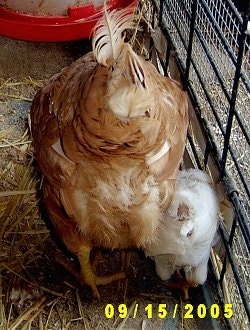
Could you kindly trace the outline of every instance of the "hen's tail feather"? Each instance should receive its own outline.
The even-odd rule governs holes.
[[[108,67],[112,65],[113,63],[118,57],[124,44],[124,31],[128,29],[135,29],[135,23],[133,19],[133,15],[132,8],[128,7],[124,9],[118,10],[113,10],[111,11],[104,5],[103,16],[99,21],[95,27],[93,31],[92,45],[93,53],[95,58],[98,63]]]
[[[145,88],[146,88],[145,83],[145,78],[143,70],[140,65],[139,62],[140,61],[137,61],[135,56],[132,56],[131,55],[129,63],[130,61],[131,70],[133,74],[132,75],[134,78],[134,83],[140,83],[138,84]]]

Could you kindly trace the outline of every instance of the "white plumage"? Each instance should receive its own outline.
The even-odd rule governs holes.
[[[146,255],[154,259],[157,274],[163,280],[167,280],[178,270],[183,269],[185,274],[186,282],[186,288],[198,285],[204,283],[207,277],[207,265],[211,248],[214,243],[219,215],[219,202],[212,185],[211,179],[205,172],[195,169],[191,169],[186,171],[180,171],[177,180],[176,192],[170,206],[166,212],[159,233],[159,238],[157,242],[147,247],[144,251]]]

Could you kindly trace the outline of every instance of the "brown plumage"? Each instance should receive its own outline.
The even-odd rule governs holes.
[[[47,85],[38,92],[34,99],[31,112],[32,132],[34,143],[35,156],[44,176],[43,186],[45,205],[59,235],[70,251],[77,255],[81,266],[81,277],[83,282],[91,286],[94,296],[99,296],[96,284],[108,283],[93,274],[89,261],[89,253],[93,247],[101,247],[113,249],[122,249],[130,247],[142,247],[157,239],[156,233],[163,211],[171,200],[174,191],[175,181],[185,144],[187,125],[187,97],[174,80],[161,76],[153,65],[135,54],[130,45],[124,42],[123,34],[125,29],[134,27],[131,10],[109,11],[105,9],[103,17],[97,25],[93,35],[93,51],[79,59],[50,79]],[[110,281],[124,277],[123,272],[110,277]]]

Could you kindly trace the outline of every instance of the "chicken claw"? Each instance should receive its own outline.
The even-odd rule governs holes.
[[[69,261],[65,259],[57,258],[57,262],[62,265],[65,269],[75,277],[79,283],[88,285],[91,289],[93,298],[100,300],[100,295],[97,288],[98,285],[105,285],[115,281],[121,280],[126,278],[126,274],[123,271],[108,275],[102,276],[98,276],[93,272],[92,268],[96,269],[95,264],[93,268],[89,262],[90,248],[84,247],[77,254],[81,269],[78,271],[74,265]]]
[[[189,288],[198,286],[198,284],[194,282],[186,280],[186,278],[181,275],[179,271],[175,271],[175,272],[173,276],[173,281],[175,282],[167,282],[163,281],[163,284],[167,287],[171,289],[177,289],[181,291],[183,300],[185,301],[189,300]]]

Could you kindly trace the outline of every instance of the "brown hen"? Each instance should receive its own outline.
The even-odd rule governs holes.
[[[94,296],[100,297],[96,286],[125,277],[123,272],[100,278],[94,274],[89,261],[90,252],[93,247],[116,249],[124,249],[130,247],[142,248],[157,239],[157,230],[163,211],[171,200],[175,187],[175,181],[184,149],[187,129],[187,97],[174,80],[161,76],[153,65],[137,55],[129,44],[124,41],[124,31],[134,27],[131,9],[112,11],[105,9],[102,18],[95,28],[92,41],[93,51],[79,59],[50,79],[47,85],[38,92],[32,104],[31,117],[35,156],[44,176],[43,187],[45,205],[58,234],[69,250],[78,257],[81,268],[80,276],[82,281],[91,287]]]

